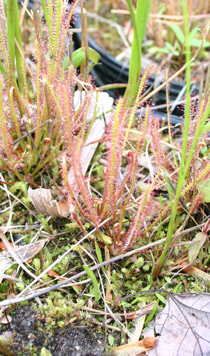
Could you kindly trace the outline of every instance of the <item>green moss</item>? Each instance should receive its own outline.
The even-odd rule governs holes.
[[[38,214],[38,218],[41,220],[41,224],[42,223],[45,230],[50,233],[52,232],[51,230],[51,226],[49,224],[47,220],[47,218],[40,214]]]
[[[36,275],[39,275],[41,271],[41,265],[40,258],[35,257],[34,259],[33,257],[32,264],[32,265],[35,269],[36,273]]]
[[[77,222],[73,221],[73,222],[65,224],[65,227],[67,231],[76,231],[74,230],[78,229],[78,225]]]
[[[48,296],[44,305],[45,314],[48,322],[50,325],[50,327],[54,326],[55,324],[64,325],[65,319],[75,311],[71,305],[67,305],[66,301],[66,297],[64,296],[59,292],[50,292]]]
[[[144,263],[143,269],[146,273],[147,272],[151,269],[151,264],[147,263],[145,265]]]
[[[30,207],[31,203],[30,199],[28,198],[30,197],[24,197],[23,196],[22,201],[27,207]]]
[[[23,191],[24,196],[27,196],[28,195],[27,191],[28,187],[28,184],[26,182],[18,181],[19,182],[15,182],[9,189],[11,193],[15,195],[15,194],[19,189],[22,193]]]

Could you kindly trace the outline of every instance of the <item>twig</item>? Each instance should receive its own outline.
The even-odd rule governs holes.
[[[35,127],[34,129],[33,129],[29,131],[25,134],[11,143],[14,145],[15,144],[26,137],[33,133],[36,129]],[[48,123],[53,122],[51,121],[53,120],[50,119],[46,120],[42,125],[41,123],[40,128],[47,124]]]
[[[117,327],[112,326],[106,323],[105,326],[107,328],[117,331],[121,332],[121,329]],[[96,325],[100,325],[98,326],[104,327],[103,323],[98,322],[94,320],[91,320],[91,324],[92,323]]]
[[[14,304],[33,299],[37,297],[47,293],[53,290],[55,290],[63,286],[67,286],[68,287],[67,283],[80,278],[86,275],[86,271],[83,271],[57,284],[41,290],[35,293],[18,298],[10,299],[0,302],[0,307],[8,305]],[[166,238],[164,238],[147,245],[120,255],[114,257],[109,260],[103,262],[90,268],[93,271],[106,265],[117,261],[133,255],[138,253],[146,249],[153,247],[162,243],[166,241]],[[92,235],[92,230],[91,233]]]

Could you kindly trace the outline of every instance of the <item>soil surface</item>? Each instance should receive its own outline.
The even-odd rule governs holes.
[[[102,356],[104,349],[103,341],[93,335],[91,331],[84,327],[77,324],[75,325],[71,324],[63,328],[55,327],[49,329],[45,321],[39,319],[35,311],[33,310],[31,305],[22,305],[16,309],[13,316],[10,325],[2,326],[0,328],[0,333],[3,334],[6,332],[10,331],[12,335],[12,340],[9,348],[15,355],[34,356],[40,356],[41,349],[44,347],[51,352],[52,356]]]

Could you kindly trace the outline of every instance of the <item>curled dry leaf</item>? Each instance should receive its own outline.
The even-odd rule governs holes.
[[[156,348],[147,352],[148,356],[210,356],[210,335],[209,331],[210,327],[210,294],[204,293],[200,294],[192,293],[174,294],[170,293],[168,296],[166,306],[161,312],[157,314],[155,321],[150,323],[148,329],[144,332],[144,336],[154,336],[154,334],[159,335],[158,342]]]
[[[200,281],[206,285],[210,286],[210,275],[203,271],[186,263],[187,262],[184,262],[180,264],[180,266],[184,272],[194,277],[195,278],[199,279]]]
[[[202,232],[198,232],[193,240],[193,243],[194,244],[190,245],[188,252],[188,259],[191,264],[197,257],[200,251],[200,250],[204,244],[207,238],[207,237],[206,233]]]
[[[3,242],[8,249],[0,253],[0,282],[2,281],[1,275],[3,275],[5,271],[9,268],[14,264],[20,262],[18,261],[25,262],[29,260],[35,256],[43,247],[48,239],[39,240],[39,241],[22,246],[18,247],[14,246],[15,247],[11,247],[11,245],[8,241],[2,230],[0,230],[0,236],[3,241]]]
[[[4,325],[11,323],[12,319],[8,314],[5,318],[5,316],[0,316],[0,324],[6,324]]]
[[[69,213],[68,204],[64,202],[59,202],[55,200],[52,200],[51,190],[42,188],[34,189],[34,190],[30,188],[28,190],[28,195],[36,210],[40,213],[44,215],[55,217],[64,217],[68,215]]]
[[[157,340],[157,338],[155,337],[147,337],[142,340],[138,342],[130,343],[113,349],[104,354],[104,356],[137,356],[147,351],[152,349],[156,346]]]

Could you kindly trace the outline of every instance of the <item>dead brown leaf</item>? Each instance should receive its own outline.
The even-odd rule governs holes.
[[[209,331],[210,327],[210,294],[204,293],[200,294],[192,293],[174,294],[170,293],[168,296],[165,308],[156,316],[156,320],[150,324],[149,328],[145,331],[144,336],[151,336],[158,335],[159,339],[156,348],[147,352],[148,356],[210,356],[210,335]]]
[[[180,264],[180,266],[184,272],[194,277],[195,278],[199,279],[202,283],[208,286],[210,286],[210,275],[207,273],[193,266],[192,266],[185,262],[184,262]]]
[[[40,240],[23,246],[15,247],[17,246],[12,247],[10,243],[7,239],[5,235],[1,229],[0,231],[0,237],[2,240],[7,249],[7,250],[4,251],[0,253],[0,283],[2,279],[1,276],[4,272],[6,270],[16,263],[22,265],[22,263],[27,261],[34,257],[44,246],[47,240],[49,239],[46,239]]]
[[[198,232],[193,240],[192,239],[193,244],[191,245],[190,246],[188,252],[188,259],[190,263],[193,263],[196,259],[202,247],[206,241],[207,237],[207,234],[203,232],[199,232],[199,234]]]

